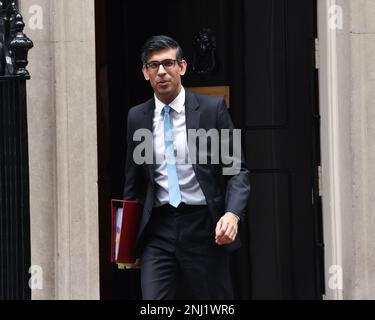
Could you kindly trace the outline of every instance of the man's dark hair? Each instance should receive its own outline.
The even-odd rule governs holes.
[[[154,52],[166,49],[177,49],[176,59],[179,61],[183,60],[183,53],[182,49],[179,44],[175,40],[170,37],[164,35],[160,35],[158,36],[154,36],[148,39],[144,45],[142,51],[141,57],[142,61],[143,64],[147,63],[147,61],[150,55]]]

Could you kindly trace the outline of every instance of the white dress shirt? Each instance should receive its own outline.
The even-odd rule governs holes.
[[[178,155],[176,159],[176,166],[182,200],[185,203],[189,205],[203,205],[207,204],[205,197],[197,180],[192,165],[185,159],[189,159],[189,153],[187,139],[185,107],[185,90],[182,86],[181,92],[173,102],[168,105],[172,108],[170,115],[174,140],[174,148]],[[154,166],[154,176],[156,192],[155,206],[160,206],[169,203],[167,167],[167,163],[165,159],[164,128],[164,115],[163,110],[165,106],[155,95],[155,108],[153,122],[153,136],[154,158],[156,162]]]

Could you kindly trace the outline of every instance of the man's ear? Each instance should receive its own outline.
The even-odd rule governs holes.
[[[180,67],[180,75],[182,76],[186,74],[187,68],[187,62],[184,60],[183,60],[179,63]]]
[[[148,74],[147,69],[144,65],[142,68],[142,70],[143,74],[146,81],[149,81],[150,79],[149,75]]]

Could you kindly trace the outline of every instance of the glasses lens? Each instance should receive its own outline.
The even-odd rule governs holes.
[[[162,63],[165,68],[170,68],[174,66],[175,64],[175,60],[169,59],[165,60],[164,59],[163,63]]]
[[[147,64],[149,68],[153,69],[157,69],[159,66],[160,65],[159,62],[155,61],[151,62]]]

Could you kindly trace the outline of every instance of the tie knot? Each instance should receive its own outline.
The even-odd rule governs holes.
[[[170,114],[171,110],[171,107],[167,105],[164,107],[164,113],[166,114]]]

